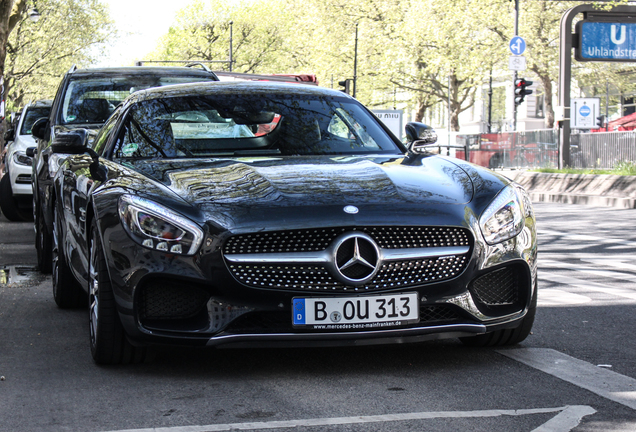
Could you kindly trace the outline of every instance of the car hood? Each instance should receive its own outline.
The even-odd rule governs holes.
[[[466,172],[448,159],[435,156],[429,157],[370,157],[316,156],[309,157],[243,158],[195,160],[138,161],[134,163],[135,169],[160,182],[180,197],[200,210],[208,221],[213,221],[225,227],[232,226],[254,227],[267,221],[267,227],[274,225],[305,225],[308,219],[319,217],[325,220],[324,224],[358,223],[365,218],[375,219],[402,224],[407,217],[420,218],[426,214],[437,214],[442,224],[449,207],[455,207],[463,219],[463,205],[471,201],[473,194],[473,184]],[[348,214],[342,210],[349,205],[356,206],[360,214]]]
[[[12,151],[24,151],[28,148],[37,146],[37,143],[32,135],[18,135],[12,145]]]

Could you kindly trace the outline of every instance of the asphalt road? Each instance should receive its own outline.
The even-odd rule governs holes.
[[[454,340],[408,345],[337,349],[161,350],[153,362],[135,366],[99,367],[92,362],[88,344],[87,310],[59,310],[52,299],[50,278],[33,271],[35,259],[32,223],[9,223],[0,215],[0,432],[94,431],[193,432],[232,430],[366,431],[636,431],[636,348],[633,322],[636,309],[636,211],[541,203],[535,205],[539,223],[540,254],[539,309],[533,334],[518,347],[506,349],[469,349]]]

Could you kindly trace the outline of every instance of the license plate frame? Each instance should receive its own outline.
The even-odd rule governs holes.
[[[294,328],[299,328],[321,330],[364,330],[383,329],[402,326],[419,322],[419,296],[417,292],[409,292],[405,293],[335,297],[293,297],[292,302],[292,324]]]

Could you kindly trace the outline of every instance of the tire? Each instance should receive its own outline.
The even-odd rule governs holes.
[[[36,231],[36,249],[38,269],[43,273],[48,274],[52,272],[52,237],[48,232],[44,219],[39,209],[36,213],[35,225]]]
[[[148,349],[144,347],[134,347],[127,339],[117,311],[111,283],[96,223],[92,222],[89,240],[89,313],[90,343],[91,351],[95,363],[104,365],[111,364],[121,364],[140,363],[146,360]]]
[[[472,347],[489,347],[513,345],[517,344],[526,339],[531,332],[536,314],[537,302],[537,285],[535,281],[535,288],[533,297],[531,301],[530,306],[526,315],[521,321],[520,325],[515,328],[498,330],[481,335],[459,338],[464,345]]]
[[[31,209],[24,209],[19,206],[18,199],[15,198],[11,187],[10,176],[6,173],[0,180],[0,207],[7,220],[16,222],[33,220],[33,215]]]
[[[59,308],[77,308],[85,305],[85,296],[79,284],[74,277],[66,261],[63,251],[61,241],[61,226],[56,211],[54,211],[54,223],[52,241],[52,278],[53,296],[56,303]]]

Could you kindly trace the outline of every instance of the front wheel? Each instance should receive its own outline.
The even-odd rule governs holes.
[[[39,209],[36,213],[35,223],[36,237],[36,249],[38,269],[43,273],[48,274],[52,272],[52,237],[49,233],[41,211]]]
[[[498,330],[480,335],[459,338],[464,345],[474,347],[485,347],[502,346],[518,344],[524,340],[530,335],[533,325],[536,313],[537,303],[537,285],[535,281],[535,287],[533,296],[526,316],[522,319],[520,324],[515,328]]]
[[[66,261],[62,247],[61,226],[56,211],[54,211],[54,223],[52,241],[52,282],[54,299],[59,308],[76,308],[85,305],[85,296],[80,286],[74,277]]]
[[[10,176],[6,173],[0,180],[0,207],[6,218],[10,221],[16,222],[33,220],[33,215],[31,211],[20,207],[21,202],[19,202],[14,195],[11,187]]]
[[[92,222],[91,228],[89,250],[89,320],[91,353],[95,362],[99,364],[118,364],[139,363],[146,360],[147,348],[133,346],[127,339],[117,311],[115,299],[96,223]]]

